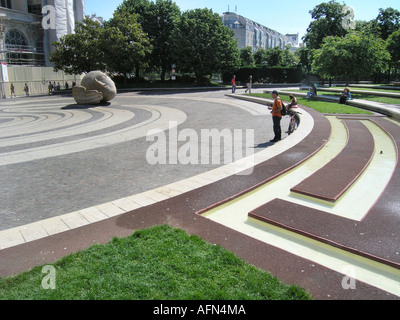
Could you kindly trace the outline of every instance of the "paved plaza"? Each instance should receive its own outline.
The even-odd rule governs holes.
[[[165,130],[168,136],[170,123],[177,123],[179,131],[188,128],[193,129],[200,133],[201,129],[243,129],[253,129],[256,135],[254,142],[262,147],[249,150],[256,152],[267,147],[272,136],[272,123],[268,109],[264,106],[233,100],[224,96],[224,92],[157,94],[150,93],[134,93],[119,94],[110,105],[91,107],[78,107],[72,98],[59,96],[12,99],[0,101],[0,153],[1,194],[0,199],[0,230],[16,227],[136,194],[205,172],[224,164],[225,159],[221,157],[220,164],[207,164],[203,162],[196,165],[175,164],[157,165],[149,164],[145,153],[155,141],[146,141],[146,136],[154,129]]]
[[[271,114],[265,105],[227,96],[228,90],[208,91],[152,92],[120,93],[110,104],[92,107],[76,105],[70,96],[58,96],[11,99],[0,101],[0,162],[1,178],[0,225],[0,276],[14,274],[39,264],[50,263],[67,254],[86,248],[94,243],[106,243],[115,236],[127,236],[135,230],[159,224],[168,224],[199,236],[211,243],[218,243],[254,265],[270,272],[285,282],[303,286],[317,299],[398,299],[400,295],[400,270],[398,189],[400,185],[398,150],[400,139],[399,122],[382,115],[362,116],[324,115],[305,107],[300,107],[301,119],[299,128],[290,137],[285,133],[282,141],[274,144],[269,142],[273,135]],[[239,141],[241,161],[224,164],[227,146],[214,142],[210,145],[200,139],[197,143],[199,150],[205,145],[210,154],[198,154],[198,164],[179,162],[187,156],[186,141],[177,136],[202,138],[202,130],[214,130],[218,132],[243,133],[232,138]],[[166,164],[150,164],[149,155],[162,156],[161,148],[154,153],[157,133],[167,141]],[[211,158],[214,144],[219,151],[219,163]],[[254,133],[250,144],[245,143],[244,133],[250,131]],[[285,117],[282,122],[283,133],[287,127],[289,119]]]

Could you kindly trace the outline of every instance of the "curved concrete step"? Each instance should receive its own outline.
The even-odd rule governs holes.
[[[291,192],[297,193],[313,197],[330,202],[336,202],[344,192],[346,192],[363,172],[370,162],[374,154],[374,140],[371,133],[361,122],[353,120],[342,120],[346,125],[348,133],[348,138],[346,146],[339,155],[322,168],[314,173],[309,177],[291,189]]]

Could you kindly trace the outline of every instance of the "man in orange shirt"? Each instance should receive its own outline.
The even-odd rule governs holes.
[[[273,120],[273,129],[275,137],[269,142],[276,142],[281,140],[281,127],[280,123],[282,118],[281,112],[282,108],[282,101],[278,95],[278,93],[276,90],[272,91],[272,97],[274,100],[273,106],[271,112]]]

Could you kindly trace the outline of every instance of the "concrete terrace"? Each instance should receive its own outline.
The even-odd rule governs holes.
[[[368,110],[374,112],[380,113],[394,118],[398,120],[400,119],[400,99],[398,105],[392,105],[371,101],[360,99],[353,99],[346,101],[348,105]],[[310,99],[332,102],[339,102],[339,96],[342,90],[333,88],[329,88],[319,87],[318,90],[319,94],[316,96],[314,96]],[[373,95],[385,97],[396,98],[400,98],[400,94],[398,93],[371,91],[358,90],[350,89],[353,94],[355,93],[367,95]],[[296,96],[306,98],[307,94],[300,92],[292,92],[289,90],[284,89],[280,92],[292,93]],[[327,95],[320,94],[320,92],[333,92],[338,94],[337,96]],[[392,91],[398,87],[391,87]],[[264,91],[264,93],[270,93],[269,89],[268,91]]]
[[[107,201],[99,201],[95,204],[72,211],[6,229],[0,232],[0,276],[6,276],[54,261],[65,255],[84,249],[95,243],[106,243],[114,237],[127,236],[135,230],[159,224],[168,224],[199,236],[211,243],[219,244],[256,266],[273,274],[283,281],[303,286],[317,299],[400,299],[400,269],[398,193],[400,181],[398,154],[400,139],[399,122],[386,116],[358,116],[324,115],[301,105],[301,123],[295,133],[276,144],[265,143],[272,132],[268,111],[264,106],[272,101],[238,94],[225,96],[225,92],[189,92],[180,95],[155,93],[147,95],[126,93],[117,103],[124,107],[114,111],[113,104],[97,112],[112,112],[119,135],[130,129],[125,139],[136,133],[135,147],[143,137],[143,132],[138,132],[138,124],[146,121],[165,130],[172,130],[167,124],[172,119],[199,129],[195,124],[204,120],[212,110],[219,110],[221,118],[214,123],[225,121],[233,128],[241,122],[244,126],[259,121],[253,128],[262,135],[256,135],[256,152],[234,163],[195,170],[186,166],[179,167],[167,166],[160,168],[158,186],[139,192]],[[25,164],[17,156],[19,151],[5,145],[17,142],[13,134],[11,142],[4,138],[4,169],[16,170],[18,163]],[[142,108],[143,115],[125,127],[118,121],[129,114],[128,101],[136,100],[135,108]],[[78,140],[83,152],[120,152],[111,141],[100,149],[87,150],[86,141]],[[45,146],[29,145],[32,158],[25,166],[32,166],[45,160],[35,148]],[[69,106],[68,121],[89,115]],[[87,123],[98,121],[95,127],[102,124],[104,116],[92,115],[92,119],[86,118]],[[52,147],[52,158],[45,163],[51,168],[51,159],[64,159]],[[155,174],[143,167],[143,174],[157,180]],[[66,160],[74,160],[79,154],[65,154]],[[147,184],[135,176],[129,177],[126,172],[126,179],[136,179],[137,183]],[[4,121],[0,124],[13,128],[13,121]],[[37,101],[38,105],[52,104],[47,101]],[[34,144],[37,135],[28,135]],[[67,143],[65,134],[58,143]],[[7,105],[2,112],[11,112]],[[164,116],[155,117],[155,111]],[[282,125],[284,132],[287,120]],[[32,123],[26,118],[24,123]]]

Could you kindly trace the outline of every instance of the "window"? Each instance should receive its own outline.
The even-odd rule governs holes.
[[[28,44],[28,42],[24,35],[19,31],[15,29],[13,29],[6,33],[5,42],[7,47],[10,46],[27,46]]]
[[[41,13],[42,7],[41,0],[28,0],[28,12],[34,14],[40,15]]]
[[[28,60],[27,49],[28,51],[28,42],[23,33],[15,29],[11,29],[13,30],[8,31],[5,38],[6,49],[7,51],[6,58],[8,64],[21,65],[25,65]]]
[[[3,7],[11,9],[11,0],[1,0],[1,4],[0,6]]]

